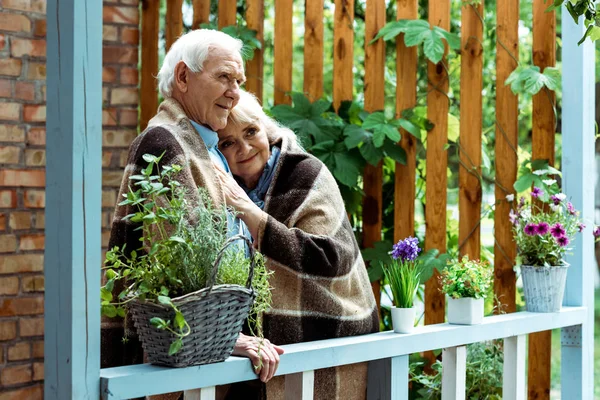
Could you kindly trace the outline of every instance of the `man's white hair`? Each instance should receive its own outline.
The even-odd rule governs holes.
[[[198,72],[202,71],[204,63],[208,57],[210,48],[218,48],[227,49],[241,54],[243,46],[243,42],[223,32],[209,29],[198,29],[183,35],[176,40],[171,47],[165,57],[161,68],[158,74],[158,87],[161,94],[164,98],[171,97],[174,80],[175,68],[178,62],[182,61],[194,72]]]

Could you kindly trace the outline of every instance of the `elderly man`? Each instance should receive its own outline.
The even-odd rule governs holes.
[[[175,163],[184,166],[178,178],[182,185],[190,188],[205,187],[215,205],[225,204],[223,190],[215,171],[215,166],[229,173],[227,162],[217,148],[218,138],[216,131],[225,127],[231,110],[238,103],[240,86],[244,83],[245,77],[241,52],[243,45],[241,41],[219,31],[202,29],[193,31],[180,37],[169,50],[158,75],[158,87],[165,100],[160,104],[156,116],[152,118],[144,132],[134,140],[130,147],[127,164],[121,185],[119,197],[128,191],[130,176],[137,173],[148,164],[142,159],[145,153],[157,155],[164,154],[161,163],[167,165]],[[120,342],[122,327],[111,328],[104,323],[102,357],[103,367],[142,362],[140,345],[133,341],[125,350]],[[262,364],[258,356],[258,339],[241,334],[233,354],[250,357],[254,365],[264,365],[257,372],[261,380],[266,381],[272,377],[277,367],[282,349],[267,343],[266,350],[261,349]],[[132,212],[127,206],[117,206],[112,226],[109,248],[127,243],[139,243],[140,232],[133,223],[122,218]],[[232,234],[244,231],[245,227],[240,220],[231,218],[228,229]],[[189,194],[192,201],[200,201],[197,191],[191,190]]]

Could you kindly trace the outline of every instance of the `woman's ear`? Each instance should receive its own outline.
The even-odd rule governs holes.
[[[184,61],[180,61],[175,65],[174,75],[175,85],[179,91],[183,93],[187,92],[188,88],[189,73],[190,71]]]

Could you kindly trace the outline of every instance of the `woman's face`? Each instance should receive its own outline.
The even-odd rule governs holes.
[[[230,123],[223,129],[218,131],[219,139],[218,147],[227,160],[232,173],[242,179],[247,188],[251,189],[255,187],[270,156],[270,148],[266,132],[260,121],[256,120],[252,122],[236,125]]]

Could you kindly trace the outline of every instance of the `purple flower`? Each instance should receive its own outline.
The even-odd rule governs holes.
[[[567,205],[567,209],[570,215],[576,215],[577,213],[577,212],[574,208],[574,207],[571,202],[568,202]]]
[[[600,226],[599,226],[595,227],[595,228],[593,232],[594,237],[596,238],[600,237]]]
[[[531,193],[531,196],[534,198],[539,198],[542,194],[543,196],[543,190],[541,188],[535,187],[534,187]]]
[[[519,215],[520,214],[516,213],[512,208],[509,213],[509,219],[512,225],[516,225],[518,221],[519,217]]]
[[[529,223],[524,227],[524,231],[526,235],[532,236],[537,234],[537,226],[538,225]]]
[[[525,197],[521,196],[519,200],[518,209],[520,209],[524,207],[525,205]]]
[[[552,194],[551,199],[554,204],[555,205],[559,205],[566,197],[566,195],[562,193],[558,193],[560,194],[553,195]]]
[[[536,230],[538,235],[544,235],[548,233],[550,229],[550,227],[548,223],[545,222],[541,222],[537,225],[537,229]]]
[[[581,232],[585,229],[586,225],[582,223],[579,223],[578,228],[579,232]]]
[[[556,239],[557,243],[562,247],[564,247],[568,245],[569,243],[569,239],[565,236],[561,236]]]
[[[553,237],[557,238],[557,239],[565,235],[566,232],[564,228],[561,223],[557,223],[551,227],[550,231]]]
[[[413,237],[409,237],[404,240],[400,240],[397,244],[394,245],[391,254],[394,259],[400,259],[403,261],[413,261],[417,258],[418,254],[421,250],[418,246],[418,239]]]

